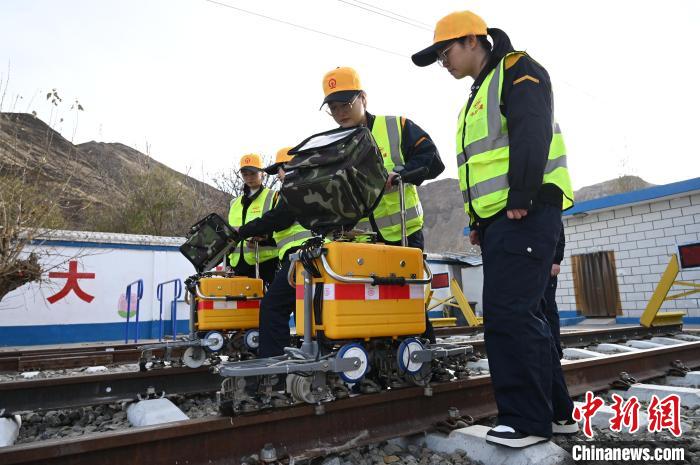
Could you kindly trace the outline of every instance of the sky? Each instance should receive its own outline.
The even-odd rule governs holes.
[[[692,116],[700,105],[695,80],[700,73],[700,62],[695,55],[696,32],[700,26],[700,4],[697,0],[637,1],[519,1],[297,0],[220,0],[219,4],[204,0],[2,0],[0,11],[0,110],[34,112],[75,143],[90,141],[120,142],[147,153],[162,163],[206,181],[237,164],[242,155],[253,151],[271,157],[281,147],[294,145],[313,134],[335,127],[331,117],[318,109],[323,97],[321,80],[326,72],[338,66],[352,66],[358,71],[368,98],[368,112],[408,117],[428,132],[437,145],[447,169],[440,177],[456,177],[455,136],[457,114],[468,96],[471,79],[456,80],[437,65],[421,69],[411,64],[410,55],[431,44],[434,22],[452,11],[468,9],[480,14],[490,26],[506,30],[517,50],[525,50],[549,71],[553,84],[556,118],[564,134],[573,185],[578,188],[629,173],[659,185],[700,176],[700,155],[693,137],[698,120]],[[46,100],[46,93],[54,88],[64,101],[56,107]],[[85,109],[82,113],[70,108],[77,99]],[[241,9],[278,20],[256,16]]]

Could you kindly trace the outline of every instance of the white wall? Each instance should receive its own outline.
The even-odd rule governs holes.
[[[71,260],[77,261],[77,272],[96,274],[94,279],[79,279],[78,284],[84,292],[95,298],[89,302],[81,299],[72,291],[63,298],[52,303],[46,300],[61,290],[66,282],[65,278],[50,278],[48,272],[44,276],[44,282],[25,285],[8,294],[0,303],[0,326],[65,325],[83,323],[111,323],[125,321],[119,314],[120,300],[124,295],[127,284],[138,279],[144,279],[144,291],[140,306],[140,321],[158,320],[159,304],[156,295],[156,284],[175,278],[183,280],[194,272],[194,268],[180,253],[175,246],[165,250],[158,250],[156,246],[151,249],[141,246],[130,248],[117,248],[116,244],[100,243],[98,247],[84,246],[81,242],[73,241],[69,245],[29,246],[27,252],[36,251],[43,263],[56,272],[67,272]],[[182,302],[178,307],[178,319],[188,319],[188,310]],[[172,284],[164,289],[165,302],[169,304],[172,294]],[[169,318],[169,306],[164,304],[164,318]],[[132,295],[136,295],[136,284],[132,288]],[[185,296],[183,288],[181,299]]]
[[[639,318],[654,290],[669,260],[669,254],[676,253],[676,245],[698,241],[700,232],[700,194],[692,194],[630,206],[624,206],[582,216],[564,216],[566,241],[565,258],[562,264],[557,295],[560,310],[575,310],[576,306],[570,258],[572,254],[581,254],[602,251],[614,251],[615,255],[620,295],[624,317]],[[700,300],[697,295],[663,303],[662,310],[684,309],[689,317],[700,317]],[[679,272],[678,280],[700,282],[700,269]]]

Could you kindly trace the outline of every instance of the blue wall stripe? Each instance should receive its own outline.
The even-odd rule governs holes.
[[[111,341],[124,341],[125,331],[125,322],[116,322],[114,323],[102,323],[59,325],[25,326],[0,327],[0,347],[12,346],[54,344],[84,342]],[[139,340],[148,339],[157,339],[159,334],[159,321],[154,321],[139,322]],[[181,334],[187,333],[189,329],[188,320],[178,320],[176,330]],[[136,327],[132,321],[129,330],[129,340],[133,343]],[[169,322],[164,322],[164,331],[166,335],[170,333],[170,327]]]
[[[700,177],[687,180],[638,190],[575,203],[574,207],[564,212],[562,216],[570,216],[575,214],[621,206],[628,204],[637,203],[670,196],[680,194],[690,193],[696,191],[700,191]],[[463,228],[463,235],[468,237],[470,230],[469,226]]]
[[[700,177],[687,180],[638,190],[625,193],[617,194],[577,203],[573,207],[562,214],[567,216],[585,212],[604,209],[661,198],[679,194],[690,193],[694,191],[700,191]]]
[[[640,318],[628,317],[616,317],[616,324],[640,324]],[[682,318],[683,324],[700,324],[700,317],[691,317],[685,316]]]
[[[569,310],[565,311],[559,311],[559,317],[562,318],[572,318],[581,316],[579,312],[575,310]]]

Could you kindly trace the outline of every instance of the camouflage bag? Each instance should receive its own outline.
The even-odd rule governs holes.
[[[369,130],[363,126],[347,129],[338,129],[311,136],[289,152],[294,158],[285,165],[286,173],[280,196],[301,225],[306,228],[322,234],[342,228],[349,230],[376,207],[383,193],[387,175],[381,154]]]
[[[240,240],[238,233],[229,226],[217,213],[212,213],[191,227],[187,235],[187,240],[179,249],[184,256],[193,264],[197,272],[207,271],[220,263],[223,259],[236,245]]]

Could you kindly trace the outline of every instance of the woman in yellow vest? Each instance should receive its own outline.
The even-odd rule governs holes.
[[[337,124],[344,128],[364,125],[371,131],[384,159],[384,165],[390,174],[384,195],[370,217],[357,224],[356,229],[372,230],[378,233],[378,240],[387,244],[401,245],[401,220],[398,191],[391,183],[396,173],[407,172],[422,167],[428,168],[428,173],[405,187],[407,240],[410,247],[424,248],[423,225],[423,213],[416,186],[421,184],[425,179],[432,179],[445,170],[436,147],[428,134],[412,121],[404,117],[371,115],[367,110],[367,94],[363,91],[358,73],[350,67],[340,67],[326,73],[322,83],[324,94],[323,105],[327,105],[327,111]]]
[[[578,432],[578,424],[572,420],[573,405],[567,390],[551,331],[543,314],[544,295],[561,229],[561,210],[573,206],[573,194],[566,161],[566,152],[560,129],[554,119],[552,90],[548,72],[524,52],[516,52],[505,32],[487,27],[483,19],[470,11],[459,11],[442,18],[435,27],[433,44],[411,57],[416,66],[427,66],[437,61],[456,79],[469,77],[474,80],[468,97],[458,116],[456,158],[465,211],[470,219],[472,244],[481,244],[484,278],[483,301],[486,346],[492,382],[499,412],[498,425],[487,433],[486,442],[517,448],[548,440],[554,434],[570,434]],[[445,109],[452,114],[458,109],[450,106]]]
[[[228,221],[231,226],[237,228],[263,215],[273,207],[276,193],[263,186],[263,174],[261,157],[257,154],[248,154],[241,157],[240,162],[240,173],[244,183],[243,194],[231,202]],[[237,275],[255,277],[255,243],[251,241],[241,241],[234,250],[226,259],[226,265],[232,269]],[[271,283],[279,266],[277,249],[273,240],[267,239],[258,242],[258,255],[260,276],[266,286]]]
[[[258,357],[263,358],[284,354],[284,348],[290,346],[290,337],[289,318],[295,307],[295,289],[290,286],[287,280],[287,276],[290,266],[289,255],[294,252],[307,240],[312,237],[311,232],[300,226],[282,203],[281,198],[279,203],[271,210],[261,217],[249,222],[238,230],[242,238],[273,234],[278,248],[278,255],[281,266],[268,288],[266,293],[261,302],[260,313]],[[281,182],[284,178],[283,164],[292,158],[287,154],[291,147],[286,147],[279,150],[276,157],[275,163],[264,169],[270,175],[276,174]]]

